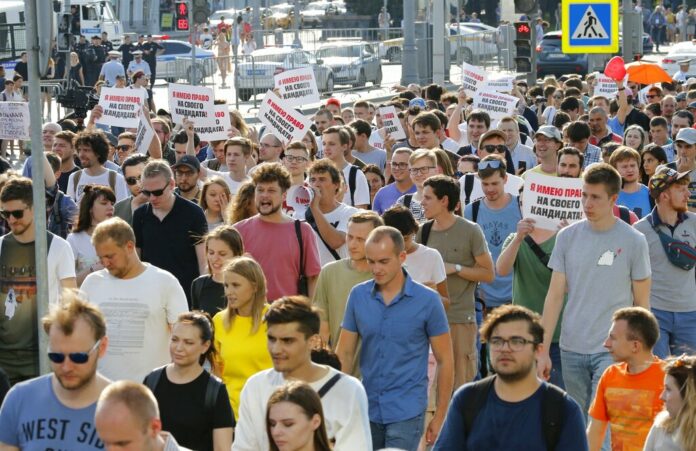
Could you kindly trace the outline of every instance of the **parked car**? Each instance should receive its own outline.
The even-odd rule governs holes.
[[[316,28],[322,25],[323,19],[327,16],[341,14],[341,10],[335,2],[321,1],[309,2],[306,7],[301,10],[300,14],[302,19],[302,23],[304,27],[311,27]]]
[[[254,51],[249,57],[244,57],[244,61],[239,63],[235,76],[235,83],[238,98],[243,101],[247,101],[253,96],[267,91],[274,88],[274,75],[289,70],[312,66],[319,90],[324,93],[332,93],[334,88],[334,77],[332,69],[309,52],[302,50],[290,48],[267,48]]]
[[[294,5],[284,3],[282,4],[274,5],[270,7],[270,14],[265,17],[265,21],[266,27],[270,29],[281,28],[287,29],[293,27],[294,15]]]
[[[588,54],[566,54],[562,52],[561,43],[561,31],[554,31],[545,34],[540,43],[536,48],[537,56],[537,76],[554,75],[559,76],[572,73],[583,75],[588,73]]]
[[[668,53],[662,60],[660,64],[663,69],[672,77],[679,69],[678,61],[689,59],[694,60],[689,69],[689,76],[696,76],[696,44],[691,41],[685,41],[673,45],[671,49]]]
[[[180,79],[192,80],[194,76],[194,67],[190,63],[190,59],[192,55],[192,47],[190,43],[184,41],[172,40],[167,39],[158,41],[165,49],[163,53],[157,56],[157,78],[165,80],[169,82],[175,82]],[[196,58],[195,75],[196,83],[200,83],[205,78],[209,77],[217,72],[217,64],[215,64],[215,55],[213,51],[207,50],[197,46],[196,49]],[[189,57],[188,61],[180,61],[177,64],[177,57]]]
[[[232,25],[236,19],[236,18],[242,11],[238,11],[234,9],[227,9],[225,10],[219,10],[212,14],[209,18],[208,22],[211,29],[217,29],[218,24],[220,23],[220,19],[224,16],[225,21],[228,25]]]
[[[350,84],[356,87],[362,87],[368,82],[372,82],[374,86],[380,85],[382,80],[382,74],[381,61],[372,44],[362,41],[354,42],[335,42],[322,45],[316,52],[316,57],[321,60],[332,69],[334,80],[336,84]]]

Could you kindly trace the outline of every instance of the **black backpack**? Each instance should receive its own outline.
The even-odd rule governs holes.
[[[559,388],[546,382],[546,388],[543,393],[541,402],[542,406],[542,431],[547,450],[551,451],[555,450],[559,442],[564,419],[563,415],[566,393]],[[487,401],[490,391],[493,387],[496,376],[494,375],[473,383],[467,387],[466,395],[462,404],[468,406],[464,413],[464,422],[465,432],[468,438],[472,429],[476,417]]]
[[[211,373],[207,383],[204,401],[204,409],[207,414],[214,415],[215,407],[219,392],[223,384],[221,379]],[[149,374],[146,377],[143,384],[147,386],[153,394],[162,377],[162,375],[165,370],[167,365],[165,365],[154,370]]]

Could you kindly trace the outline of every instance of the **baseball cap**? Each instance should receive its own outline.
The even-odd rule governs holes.
[[[425,109],[426,107],[426,103],[424,99],[420,97],[412,98],[409,102],[409,108],[415,106],[417,106],[421,108],[421,109]]]
[[[118,51],[114,50],[108,52],[108,56],[113,57],[120,57],[121,55],[122,54]]]
[[[687,80],[685,84],[687,87],[691,85],[692,84],[696,83],[696,77],[692,77],[688,79]]]
[[[179,161],[172,165],[172,169],[176,169],[178,167],[182,166],[186,166],[190,168],[195,171],[200,171],[200,163],[196,157],[192,155],[184,155]]]
[[[545,136],[548,138],[554,139],[559,142],[562,142],[561,132],[556,127],[549,125],[544,125],[546,126],[541,126],[535,134],[535,137],[540,134]]]
[[[696,101],[692,101],[694,102],[690,102],[687,106],[687,110],[688,109],[696,108]]]
[[[649,180],[648,187],[650,191],[650,195],[654,198],[658,198],[659,194],[668,188],[673,184],[689,176],[691,171],[679,172],[674,169],[664,166],[659,168]]]
[[[330,98],[326,101],[326,105],[334,105],[340,108],[341,106],[341,104],[339,100],[335,98]]]
[[[685,101],[686,99],[686,93],[684,92],[682,92],[676,95],[676,99],[678,102],[681,101]]]
[[[676,137],[675,142],[682,141],[687,143],[691,145],[696,144],[696,129],[690,128],[682,128],[678,133]]]

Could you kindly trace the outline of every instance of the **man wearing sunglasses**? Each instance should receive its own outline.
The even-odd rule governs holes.
[[[128,157],[134,153],[135,149],[136,135],[131,132],[124,132],[118,135],[118,139],[116,147],[118,162],[122,164]]]
[[[111,382],[97,371],[98,362],[105,355],[108,344],[105,319],[99,309],[92,304],[79,298],[74,291],[62,297],[60,307],[56,305],[43,320],[43,327],[48,336],[48,355],[52,373],[15,385],[8,394],[0,411],[0,450],[36,449],[63,449],[102,450],[103,444],[96,432],[93,420],[99,395]]]
[[[127,198],[114,204],[114,215],[122,219],[132,226],[133,212],[140,206],[147,202],[148,198],[141,194],[141,188],[140,181],[143,170],[148,160],[147,156],[140,154],[136,154],[130,156],[123,161],[121,169],[129,189],[131,195]]]
[[[0,273],[0,366],[8,375],[12,384],[37,376],[39,372],[37,356],[38,350],[38,335],[36,331],[37,299],[36,300],[35,231],[31,180],[23,177],[9,179],[0,193],[0,214],[7,223],[10,230],[9,234],[0,237],[0,267],[4,268]],[[74,261],[74,256],[69,244],[61,238],[49,233],[47,262],[48,266],[48,284],[49,304],[57,304],[61,288],[76,288],[74,265],[67,263]]]

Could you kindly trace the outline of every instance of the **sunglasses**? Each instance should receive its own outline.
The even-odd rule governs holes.
[[[141,193],[147,197],[152,197],[150,196],[158,197],[162,196],[168,187],[168,185],[161,189],[155,190],[150,191],[142,189]]]
[[[24,209],[12,210],[0,210],[0,216],[5,219],[9,219],[10,215],[16,219],[22,219],[24,215],[24,211],[28,208],[22,208]]]
[[[127,184],[132,186],[133,185],[137,184],[140,180],[141,179],[140,176],[133,176],[129,177],[126,177],[125,180]]]
[[[68,358],[75,364],[85,364],[89,360],[89,356],[99,345],[102,339],[99,339],[93,346],[90,350],[86,352],[82,352],[72,353],[67,354]],[[53,363],[60,364],[64,362],[66,357],[66,353],[48,352],[48,357]]]
[[[508,148],[504,145],[484,145],[483,148],[487,153],[505,153],[506,149]]]
[[[489,168],[494,169],[498,169],[500,168],[502,163],[500,160],[496,159],[490,159],[492,160],[487,160],[479,162],[478,169],[481,170],[487,169]]]
[[[650,99],[658,97],[661,97],[658,95],[646,95],[646,98]]]
[[[133,146],[123,144],[125,145],[120,145],[116,147],[117,150],[125,152],[126,151],[130,150]]]

